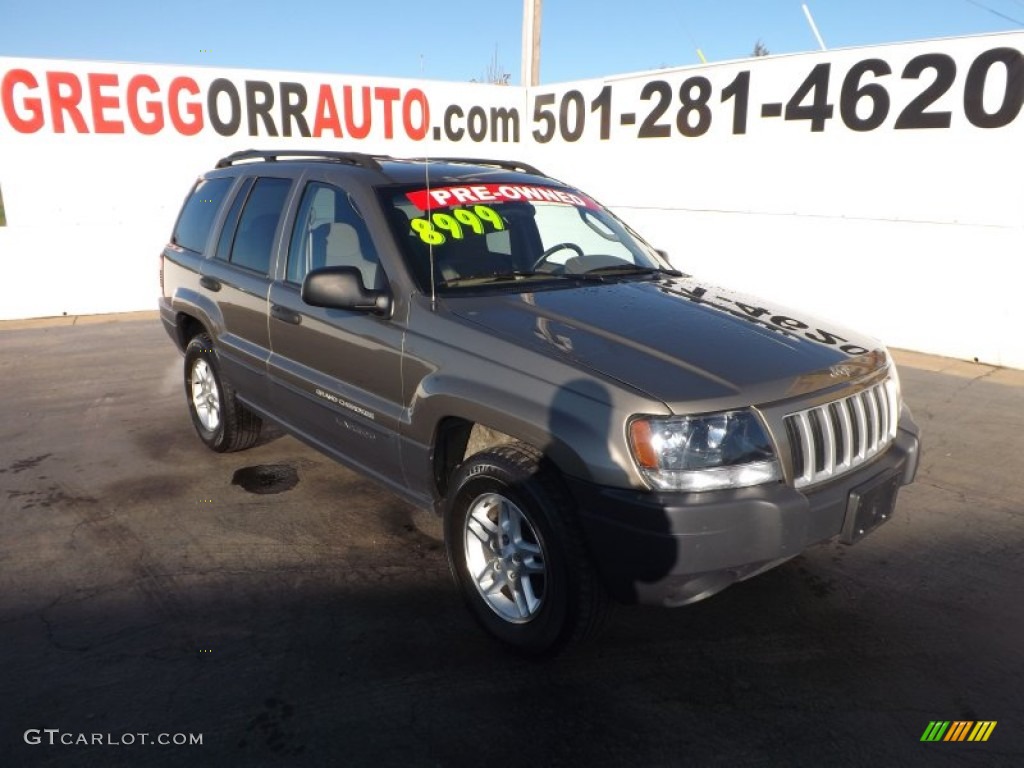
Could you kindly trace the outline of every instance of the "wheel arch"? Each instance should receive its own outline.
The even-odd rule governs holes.
[[[460,465],[470,456],[498,446],[519,443],[535,448],[560,473],[585,478],[590,474],[584,459],[570,445],[537,424],[511,417],[508,413],[486,412],[477,407],[466,411],[454,410],[437,420],[431,445],[431,462],[433,489],[436,499],[441,500],[447,496],[451,480]],[[459,412],[467,415],[451,415]]]
[[[446,507],[444,520],[446,551],[451,571],[474,617],[488,633],[526,655],[546,658],[598,635],[607,618],[611,600],[588,552],[571,497],[545,455],[536,449],[513,444],[497,446],[491,454],[470,460],[457,470],[451,504]],[[502,515],[516,515],[520,523],[502,523]],[[480,501],[478,509],[485,517],[477,517],[473,508]],[[539,583],[532,580],[538,572],[542,577]],[[518,610],[510,610],[513,600]]]
[[[172,309],[174,313],[175,342],[183,353],[192,338],[198,333],[205,332],[210,336],[211,340],[216,341],[219,329],[223,327],[220,310],[215,302],[200,293],[189,290],[178,290],[172,302]]]
[[[208,329],[201,320],[194,316],[185,312],[178,312],[175,318],[176,340],[178,345],[182,350],[186,349],[190,341],[196,336],[203,333],[209,333]]]

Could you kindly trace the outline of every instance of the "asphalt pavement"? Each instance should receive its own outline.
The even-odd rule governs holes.
[[[578,652],[541,663],[512,657],[477,630],[450,582],[438,521],[274,430],[250,451],[219,456],[205,449],[192,430],[183,396],[181,359],[152,313],[120,317],[0,325],[0,766],[795,766],[1024,766],[1024,372],[899,352],[904,395],[924,432],[924,458],[916,484],[901,491],[895,518],[854,546],[822,544],[779,568],[684,609],[619,608],[602,638]],[[932,721],[995,721],[987,742],[920,741]]]

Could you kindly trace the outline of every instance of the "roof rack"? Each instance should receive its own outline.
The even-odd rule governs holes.
[[[437,157],[431,156],[426,159],[431,161],[450,162],[480,165],[489,165],[513,171],[520,171],[539,176],[548,176],[535,167],[526,163],[515,161],[477,158],[453,157]]]
[[[235,152],[219,160],[215,168],[225,168],[249,160],[262,160],[266,162],[274,162],[281,158],[305,158],[326,160],[343,163],[373,170],[382,169],[375,157],[363,153],[315,150],[278,150],[274,151],[254,150],[250,149]]]

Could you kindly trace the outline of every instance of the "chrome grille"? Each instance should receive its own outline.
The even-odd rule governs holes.
[[[899,412],[899,397],[895,381],[887,380],[850,396],[788,415],[784,419],[793,459],[794,486],[800,488],[816,485],[851,471],[885,450],[895,437]]]

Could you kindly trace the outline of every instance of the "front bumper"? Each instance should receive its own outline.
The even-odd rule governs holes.
[[[706,598],[732,584],[767,570],[797,555],[811,545],[834,538],[842,533],[851,491],[877,478],[895,474],[903,486],[913,481],[919,460],[919,437],[912,423],[902,425],[889,449],[875,461],[806,494],[782,483],[741,489],[696,493],[656,493],[605,487],[567,477],[594,562],[613,596],[621,601],[676,606]]]

